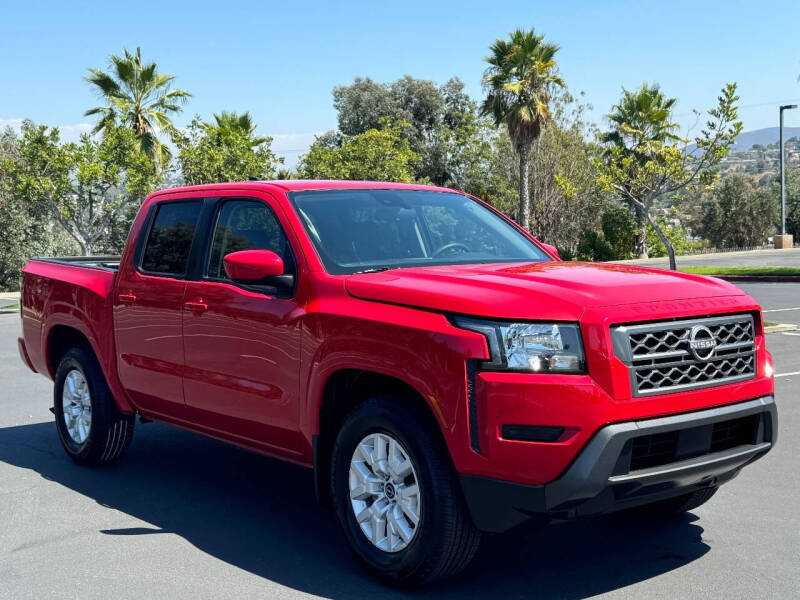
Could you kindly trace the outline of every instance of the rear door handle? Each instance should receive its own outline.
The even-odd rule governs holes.
[[[188,301],[184,303],[184,308],[193,312],[204,312],[208,309],[208,305],[201,301]]]
[[[119,293],[118,298],[121,303],[132,304],[136,301],[136,296],[132,293]]]

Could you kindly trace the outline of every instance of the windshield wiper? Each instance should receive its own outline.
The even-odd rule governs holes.
[[[353,274],[359,274],[376,273],[386,271],[394,267],[390,267],[386,266],[387,267],[375,267],[366,269],[359,271],[354,272]]]

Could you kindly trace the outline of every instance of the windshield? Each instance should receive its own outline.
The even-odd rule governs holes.
[[[327,271],[333,274],[346,274],[403,267],[508,262],[538,262],[550,260],[545,253],[503,219],[480,204],[461,194],[441,192],[394,189],[362,190],[324,190],[293,192],[290,197]]]

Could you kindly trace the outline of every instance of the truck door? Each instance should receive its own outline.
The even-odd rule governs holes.
[[[220,198],[211,219],[210,243],[196,281],[188,281],[185,293],[183,327],[185,362],[184,394],[193,420],[202,426],[271,451],[299,458],[306,445],[299,431],[298,406],[300,355],[300,327],[302,284],[278,292],[274,289],[237,285],[227,277],[223,264],[224,256],[232,252],[251,249],[267,249],[278,253],[284,260],[285,272],[298,280],[297,259],[280,218],[280,209],[268,195],[260,198]]]
[[[184,401],[181,375],[184,367],[182,332],[182,314],[190,253],[202,206],[202,200],[170,200],[154,205],[142,232],[132,260],[127,260],[120,266],[114,310],[117,362],[120,381],[137,407],[144,411],[180,419],[185,418],[186,409]]]

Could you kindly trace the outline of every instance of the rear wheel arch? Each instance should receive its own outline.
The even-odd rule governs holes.
[[[101,354],[96,347],[94,339],[80,328],[72,324],[58,323],[49,328],[44,336],[43,350],[48,372],[51,379],[55,379],[56,372],[62,359],[68,351],[74,348],[81,348],[92,354],[98,364],[107,384],[110,388],[117,407],[123,413],[130,414],[135,412],[135,407],[128,401],[115,378],[115,372],[109,372],[109,368],[104,366],[101,360]]]
[[[51,327],[47,334],[45,346],[45,352],[48,370],[53,377],[63,357],[71,348],[85,348],[93,353],[97,359],[97,354],[88,337],[77,328],[67,325],[58,324]]]
[[[134,425],[134,415],[120,412],[107,384],[105,376],[91,347],[85,345],[69,348],[60,359],[54,378],[54,402],[53,411],[56,421],[56,426],[62,446],[69,457],[80,464],[97,465],[113,463],[123,455],[132,441]]]
[[[314,459],[315,489],[318,502],[328,508],[331,504],[331,491],[329,487],[333,446],[340,428],[351,413],[368,399],[378,394],[391,397],[395,401],[409,407],[424,420],[446,451],[447,447],[442,430],[442,425],[436,417],[433,407],[415,387],[398,378],[374,371],[359,369],[341,369],[329,375],[322,392],[318,415],[318,432],[314,439]]]

